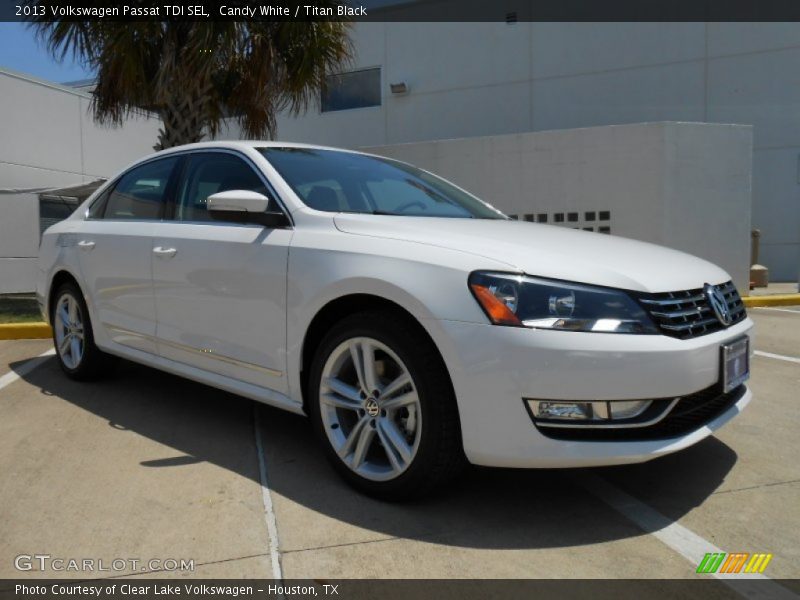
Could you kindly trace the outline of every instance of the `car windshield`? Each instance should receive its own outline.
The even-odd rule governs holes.
[[[440,178],[422,170],[400,162],[382,158],[340,151],[298,147],[271,147],[258,149],[307,206],[321,211],[389,215],[460,218],[507,219],[502,213]]]

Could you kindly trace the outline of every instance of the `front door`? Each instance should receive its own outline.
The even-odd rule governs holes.
[[[260,225],[213,221],[205,207],[208,196],[217,192],[236,189],[251,190],[270,195],[263,179],[245,159],[234,153],[216,150],[188,154],[177,187],[173,220],[157,224],[153,241],[153,282],[158,320],[157,333],[160,354],[168,359],[283,393],[288,393],[286,370],[286,270],[292,229],[270,229]]]

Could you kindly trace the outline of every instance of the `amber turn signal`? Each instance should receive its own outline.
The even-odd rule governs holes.
[[[499,325],[522,326],[521,322],[513,312],[486,287],[478,284],[470,284],[470,286],[476,298],[490,319],[493,323]]]

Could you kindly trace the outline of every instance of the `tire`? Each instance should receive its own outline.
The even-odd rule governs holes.
[[[436,348],[414,320],[396,312],[382,310],[363,312],[346,317],[331,328],[319,345],[309,370],[308,391],[308,408],[315,430],[328,458],[341,476],[355,488],[371,496],[394,501],[417,498],[429,493],[457,475],[465,464],[456,400],[446,368]],[[363,389],[375,385],[376,390]]]
[[[89,312],[80,289],[72,281],[60,285],[54,297],[51,318],[54,345],[61,369],[71,379],[85,381],[97,379],[109,372],[116,362],[115,358],[99,350],[95,344]]]

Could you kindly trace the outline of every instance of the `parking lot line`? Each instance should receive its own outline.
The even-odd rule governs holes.
[[[269,551],[272,570],[272,577],[276,580],[283,580],[278,539],[277,524],[267,477],[266,465],[264,457],[264,451],[262,442],[258,403],[253,403],[253,409],[255,442],[258,459],[260,480],[262,491],[262,497],[264,508],[264,514],[269,540]]]
[[[51,348],[45,352],[35,357],[30,359],[24,363],[15,370],[0,376],[0,389],[2,389],[29,373],[44,362],[51,356],[55,355],[55,350]]]
[[[800,363],[800,358],[766,352],[758,350],[754,350],[754,354],[758,356],[791,362],[796,363]]]
[[[723,551],[712,543],[685,527],[663,515],[651,507],[630,495],[598,476],[591,475],[585,477],[573,478],[575,482],[597,497],[626,518],[685,558],[696,567],[707,553],[718,553]],[[739,594],[750,599],[762,598],[766,599],[797,600],[798,596],[791,591],[762,574],[738,574],[734,575],[714,573],[713,577],[724,580]],[[760,581],[747,583],[747,579]]]

